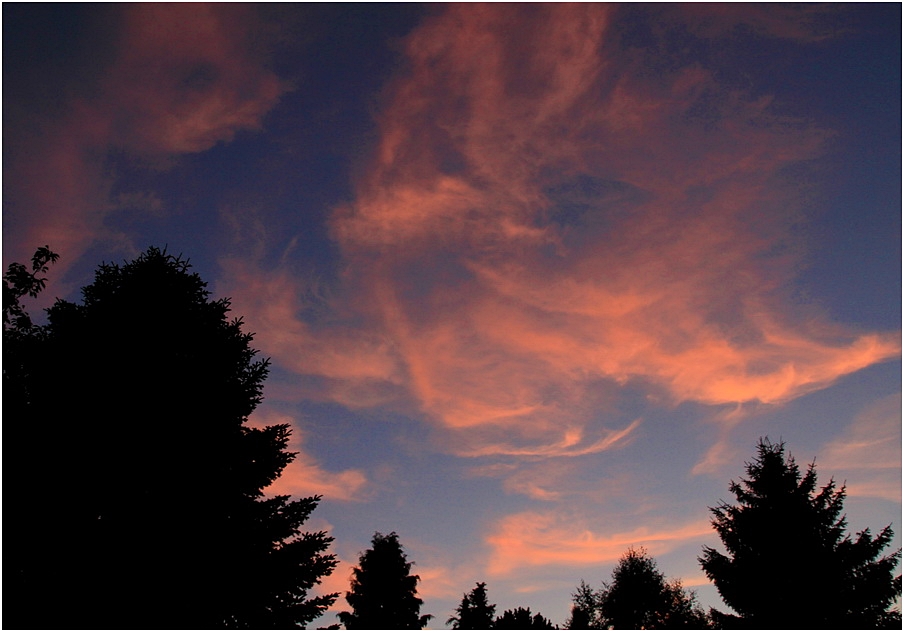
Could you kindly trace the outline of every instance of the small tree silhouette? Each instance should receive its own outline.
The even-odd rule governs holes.
[[[600,629],[602,626],[599,620],[599,598],[597,594],[585,581],[581,580],[580,585],[572,595],[572,606],[569,618],[565,624],[565,628],[575,630]]]
[[[372,547],[359,557],[359,566],[354,568],[350,591],[346,593],[346,600],[354,610],[341,612],[338,616],[347,629],[423,629],[433,615],[420,615],[420,608],[423,602],[417,595],[418,576],[410,574],[412,563],[408,562],[396,533],[392,532],[388,535],[377,533],[373,536]]]
[[[489,604],[487,599],[486,584],[479,581],[470,593],[464,595],[460,604],[456,609],[456,613],[445,622],[451,624],[453,629],[472,630],[485,630],[491,628],[494,620],[495,612],[495,604]]]
[[[264,498],[263,491],[295,456],[286,450],[290,430],[286,424],[254,429],[244,423],[260,401],[269,363],[257,359],[239,319],[228,320],[229,300],[210,300],[205,284],[186,261],[153,248],[125,265],[102,264],[79,304],[58,300],[48,311],[48,325],[37,327],[15,311],[16,299],[43,285],[37,276],[54,257],[49,250],[38,250],[31,274],[14,264],[4,281],[4,321],[30,344],[4,348],[4,387],[16,383],[15,397],[3,400],[5,453],[4,624],[8,627],[71,628],[145,628],[290,627],[310,622],[333,602],[337,595],[309,598],[306,593],[336,566],[335,558],[325,552],[332,540],[323,533],[299,533],[320,497],[291,501],[285,496]]]
[[[708,622],[693,593],[687,593],[682,587],[680,581],[666,582],[664,575],[658,569],[655,561],[643,548],[637,549],[630,548],[622,557],[612,573],[612,581],[604,584],[596,599],[599,610],[598,622],[601,628],[630,629],[696,629],[708,627]]]
[[[552,623],[539,613],[531,615],[530,608],[517,607],[515,610],[507,610],[499,617],[495,621],[493,625],[493,629],[506,630],[518,630],[533,629],[537,630],[550,629],[555,629]]]
[[[845,488],[837,489],[833,479],[818,491],[815,464],[811,464],[803,476],[793,458],[785,456],[784,443],[773,444],[766,438],[759,441],[756,460],[745,465],[748,477],[728,487],[738,500],[736,506],[723,503],[712,509],[713,525],[727,550],[727,555],[705,546],[700,562],[705,573],[715,584],[722,598],[740,617],[715,612],[722,624],[768,629],[901,627],[901,612],[889,610],[896,597],[901,595],[901,579],[892,574],[900,558],[900,551],[879,558],[893,537],[890,525],[873,538],[867,528],[852,539],[845,534],[846,522],[842,514]]]

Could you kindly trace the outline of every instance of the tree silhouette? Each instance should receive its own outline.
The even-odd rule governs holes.
[[[845,534],[846,522],[842,513],[845,488],[837,489],[833,479],[818,491],[815,464],[811,464],[803,476],[792,457],[785,457],[784,443],[773,444],[766,438],[758,443],[756,460],[746,464],[747,478],[729,486],[737,501],[736,506],[723,503],[710,511],[715,515],[712,522],[727,551],[727,555],[705,546],[700,562],[705,573],[715,584],[722,598],[739,616],[716,614],[722,624],[765,629],[901,627],[900,612],[888,610],[901,591],[900,576],[894,577],[893,572],[900,558],[900,551],[879,558],[893,536],[890,525],[873,538],[867,528],[852,538]]]
[[[601,628],[627,629],[696,629],[708,627],[708,622],[702,609],[697,605],[694,593],[688,593],[682,587],[680,581],[667,582],[664,576],[657,568],[656,563],[643,548],[635,549],[631,548],[621,558],[612,573],[612,581],[605,584],[596,597],[599,613],[596,621]]]
[[[555,626],[545,617],[539,613],[531,616],[530,608],[523,608],[519,607],[512,610],[507,610],[493,622],[493,630],[554,630]]]
[[[354,568],[350,592],[346,592],[346,599],[353,610],[339,613],[338,616],[347,629],[423,629],[433,615],[420,615],[420,608],[423,602],[417,595],[418,576],[410,574],[412,563],[408,562],[396,533],[392,532],[388,535],[377,533],[373,536],[372,547],[360,556],[358,567]]]
[[[20,299],[27,295],[35,298],[46,287],[46,277],[40,277],[39,274],[46,274],[49,268],[48,264],[54,263],[59,259],[59,255],[53,252],[46,245],[37,249],[32,258],[32,268],[30,272],[23,264],[11,263],[3,278],[3,317],[4,331],[8,330],[12,333],[21,334],[33,330],[33,324],[30,317],[21,304]]]
[[[40,276],[49,270],[48,264],[54,263],[59,259],[59,255],[51,251],[47,245],[37,249],[32,258],[31,272],[23,264],[11,263],[3,277],[3,413],[7,420],[22,420],[25,416],[27,407],[32,398],[30,383],[42,374],[48,373],[51,369],[43,359],[40,344],[44,337],[44,328],[35,326],[20,300],[27,295],[35,299],[46,285],[46,277]],[[5,428],[7,438],[14,429],[12,423],[8,423]]]
[[[48,324],[38,328],[17,317],[9,321],[31,344],[4,350],[4,384],[22,382],[13,401],[3,401],[5,451],[4,624],[8,627],[69,628],[147,628],[290,627],[309,623],[334,601],[337,595],[307,598],[307,592],[336,566],[334,556],[324,553],[332,540],[323,533],[300,533],[300,527],[317,504],[319,497],[290,501],[288,496],[265,497],[263,491],[295,456],[286,450],[290,430],[286,424],[254,429],[244,423],[260,401],[269,363],[257,359],[239,319],[228,320],[229,300],[210,300],[205,284],[186,261],[152,248],[125,265],[102,264],[93,283],[83,288],[81,304],[58,300],[48,311]],[[20,267],[9,272],[23,279]]]
[[[530,608],[519,607],[513,610],[506,610],[501,616],[497,618],[493,624],[493,629],[505,630],[544,629],[555,629],[552,623],[539,613],[531,615]]]
[[[453,629],[472,630],[485,630],[491,628],[494,620],[495,612],[495,604],[489,604],[487,599],[486,584],[479,581],[470,593],[464,595],[460,604],[456,609],[456,613],[445,622],[451,624]]]
[[[565,628],[575,630],[598,629],[602,628],[599,618],[599,601],[597,593],[582,579],[580,585],[572,595],[572,606],[569,618],[565,624]]]

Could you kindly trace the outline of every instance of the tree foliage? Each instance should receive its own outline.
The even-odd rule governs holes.
[[[354,568],[350,591],[346,593],[346,600],[352,608],[351,612],[341,612],[338,616],[347,629],[423,629],[433,615],[420,615],[420,609],[423,602],[417,595],[417,584],[419,576],[410,574],[411,567],[395,532],[385,535],[378,533],[373,536],[372,547],[360,556],[358,566]]]
[[[495,604],[489,604],[486,589],[486,584],[480,581],[469,593],[464,595],[460,604],[456,609],[456,613],[445,622],[451,625],[453,629],[472,630],[485,630],[491,628],[494,620],[495,612]]]
[[[565,624],[565,628],[573,630],[600,629],[602,627],[599,621],[599,601],[597,593],[582,579],[580,585],[572,595],[572,605],[569,617]]]
[[[843,628],[858,629],[890,626],[901,628],[900,612],[888,610],[901,592],[900,576],[894,577],[894,570],[900,558],[900,551],[880,556],[894,536],[889,525],[873,538],[867,528],[852,538],[846,534],[846,521],[842,514],[845,488],[837,489],[833,480],[818,490],[815,464],[811,464],[803,475],[792,457],[785,457],[784,444],[763,439],[758,443],[756,460],[745,465],[748,478],[729,486],[738,504],[723,503],[712,509],[714,526],[728,554],[706,546],[700,562],[705,573],[714,583],[723,599],[739,616],[717,615],[723,624],[759,628]]]
[[[631,548],[621,558],[612,573],[611,581],[605,583],[595,598],[599,616],[591,620],[603,628],[626,629],[696,629],[708,627],[708,622],[702,609],[697,605],[694,593],[685,591],[678,580],[667,582],[664,576],[658,569],[655,561],[643,548],[635,549]]]
[[[37,249],[32,258],[31,272],[25,265],[18,263],[11,263],[3,277],[3,318],[4,330],[20,334],[30,332],[34,326],[29,315],[19,301],[26,295],[35,298],[46,286],[46,277],[38,276],[47,273],[50,264],[54,263],[59,259],[59,255],[50,250],[46,245]]]
[[[538,630],[555,629],[552,623],[539,613],[532,615],[529,608],[518,607],[513,610],[507,610],[493,622],[493,629],[504,630]]]
[[[228,319],[229,300],[210,300],[206,285],[185,261],[152,247],[131,263],[101,265],[79,304],[58,300],[48,311],[48,325],[36,327],[16,309],[18,298],[41,290],[46,264],[56,259],[46,248],[37,252],[30,273],[13,264],[4,280],[4,338],[26,339],[30,344],[4,348],[4,387],[14,383],[16,396],[3,401],[6,476],[4,538],[5,620],[7,627],[78,628],[141,628],[292,627],[310,622],[334,601],[337,595],[308,598],[307,592],[335,567],[335,557],[325,552],[332,540],[323,533],[301,533],[300,528],[317,504],[319,497],[291,501],[287,496],[265,497],[263,491],[295,456],[286,450],[290,430],[286,424],[254,429],[245,423],[260,401],[269,362],[257,359],[239,319]]]

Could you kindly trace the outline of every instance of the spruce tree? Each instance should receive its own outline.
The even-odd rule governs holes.
[[[785,457],[784,443],[773,444],[767,439],[760,439],[755,460],[746,464],[747,478],[729,486],[737,501],[734,506],[724,502],[711,510],[714,517],[712,522],[728,553],[705,547],[700,562],[705,573],[715,584],[723,599],[739,616],[715,614],[724,624],[767,629],[850,628],[901,627],[900,612],[888,610],[901,593],[900,577],[893,574],[900,558],[900,551],[880,556],[893,537],[890,525],[873,538],[867,528],[852,538],[846,534],[846,520],[842,513],[846,488],[837,489],[834,479],[818,490],[815,464],[810,464],[803,476],[792,457]]]
[[[433,615],[420,615],[420,609],[423,602],[417,595],[418,576],[410,574],[412,563],[408,562],[396,532],[385,535],[376,532],[372,540],[372,547],[360,556],[358,566],[354,568],[350,591],[346,593],[346,600],[352,608],[351,612],[341,612],[338,616],[347,629],[423,629]]]

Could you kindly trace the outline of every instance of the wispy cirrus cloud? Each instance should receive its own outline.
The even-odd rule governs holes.
[[[862,333],[832,324],[827,316],[789,299],[797,253],[789,229],[799,218],[804,184],[792,168],[818,157],[829,132],[777,113],[769,96],[751,96],[723,84],[700,63],[677,66],[662,63],[660,48],[623,45],[615,25],[622,16],[616,6],[580,5],[448,5],[429,18],[406,39],[406,69],[391,83],[378,121],[379,143],[356,185],[355,200],[334,210],[330,228],[344,258],[343,295],[334,312],[357,322],[357,332],[326,325],[304,341],[309,356],[297,363],[283,361],[299,373],[331,375],[336,383],[377,385],[408,398],[440,429],[447,450],[464,455],[577,455],[614,448],[636,426],[617,416],[603,424],[585,405],[600,384],[646,388],[673,402],[693,401],[711,405],[784,402],[829,385],[847,374],[901,354],[899,333]],[[264,327],[248,318],[263,340],[276,331],[306,330],[298,309],[285,311]],[[694,17],[677,12],[692,33]],[[741,10],[735,22],[757,20]]]
[[[511,459],[506,462],[498,462],[466,468],[465,475],[471,477],[483,477],[501,480],[503,489],[506,493],[523,495],[531,499],[552,503],[577,499],[581,502],[601,506],[617,497],[631,496],[634,492],[628,492],[635,484],[629,475],[623,474],[601,476],[597,474],[589,476],[585,473],[586,463],[579,459],[543,458]]]
[[[830,474],[838,480],[852,473],[851,482],[847,487],[847,495],[882,498],[897,502],[901,501],[902,486],[901,475],[902,451],[902,406],[901,393],[884,398],[866,407],[852,422],[838,438],[828,443],[822,450],[817,460],[819,470]]]

